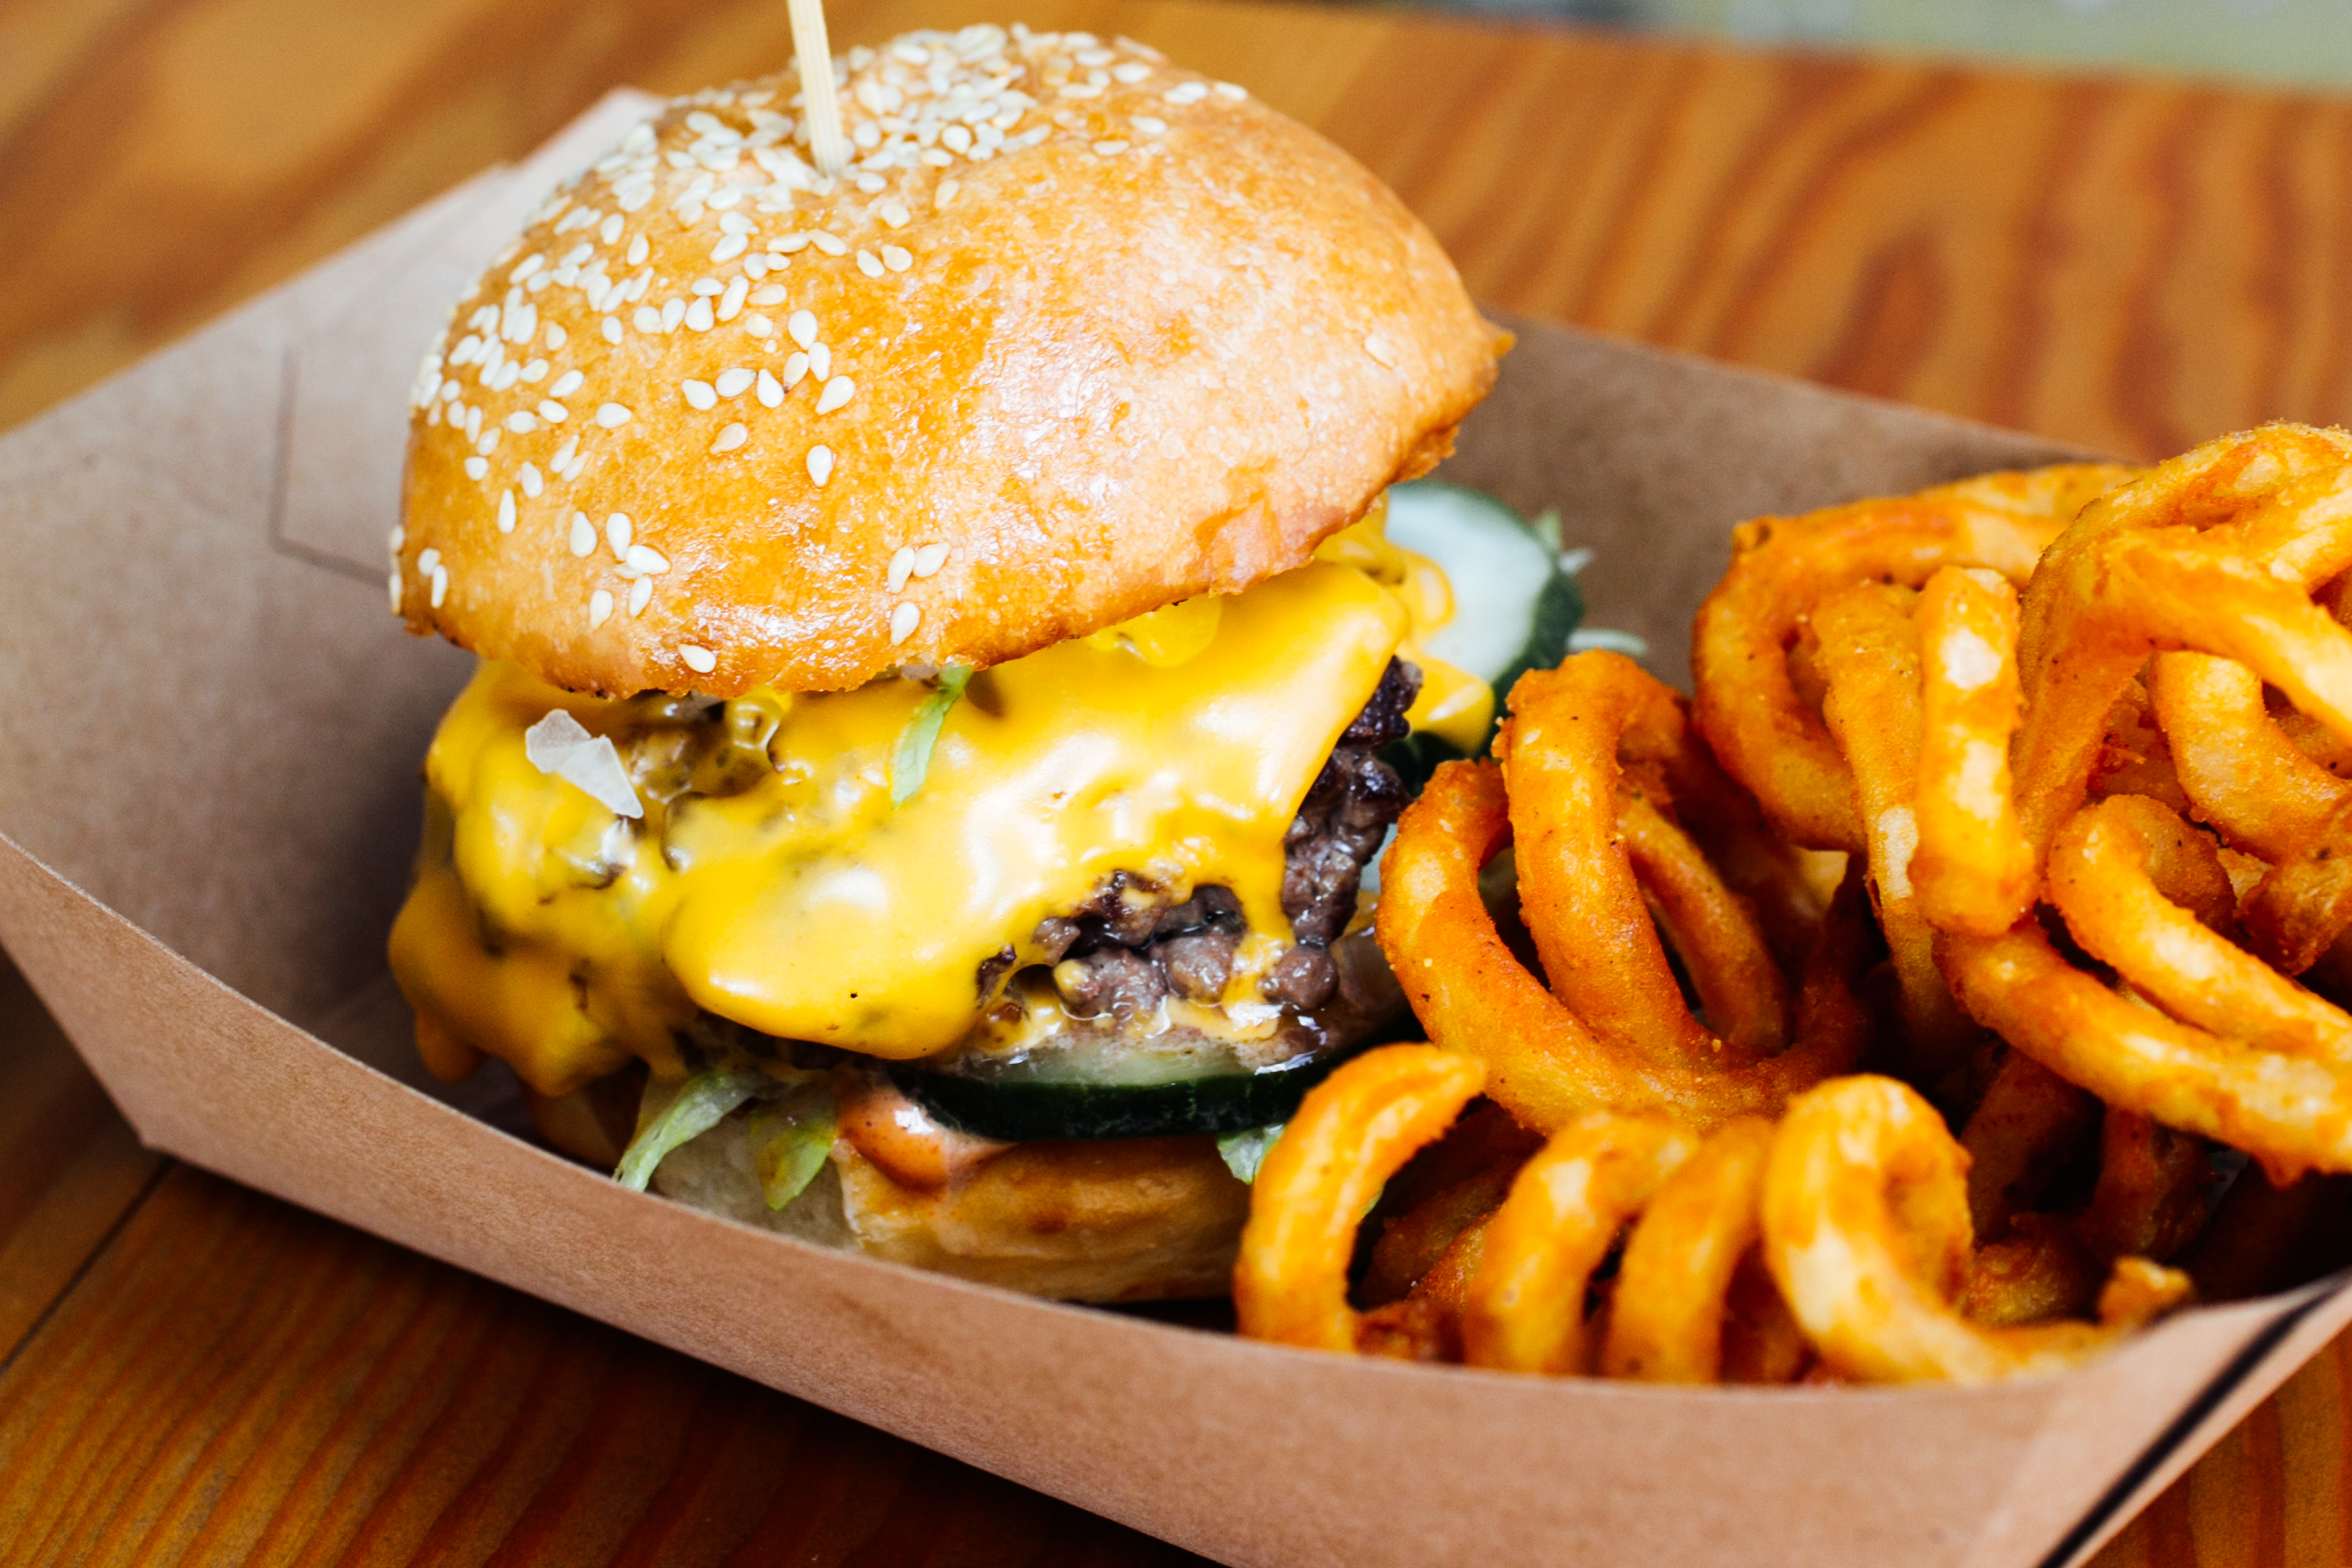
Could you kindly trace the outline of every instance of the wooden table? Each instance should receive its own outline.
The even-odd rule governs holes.
[[[1171,0],[1045,0],[1026,20],[1141,37],[1318,125],[1389,180],[1435,227],[1479,295],[1506,306],[2147,457],[2272,416],[2341,423],[2352,415],[2352,101],[2186,84],[1804,56],[1475,25],[1390,10],[1280,9]],[[0,974],[0,1563],[1142,1563],[1184,1554],[933,1455],[144,1152],[19,984]],[[775,67],[790,51],[780,0],[0,0],[0,426],[33,415],[490,162],[524,152],[612,83],[676,90]],[[2352,1563],[2352,1342],[2341,1342],[2288,1384],[2111,1546],[2104,1563],[2306,1565]],[[1004,18],[973,0],[835,0],[835,42],[872,41],[910,26]]]

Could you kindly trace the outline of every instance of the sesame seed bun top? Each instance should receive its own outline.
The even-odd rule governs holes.
[[[1129,42],[981,27],[908,36],[835,67],[858,162],[837,182],[813,171],[792,74],[679,100],[553,196],[460,302],[420,370],[391,593],[409,623],[577,690],[846,689],[899,664],[995,663],[1199,593],[1234,591],[1307,561],[1317,541],[1359,516],[1390,482],[1427,469],[1492,382],[1505,336],[1479,317],[1433,237],[1372,175],[1308,129]]]

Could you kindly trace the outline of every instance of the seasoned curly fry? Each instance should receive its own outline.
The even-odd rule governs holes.
[[[2228,911],[2230,885],[2211,844],[2162,805],[2141,797],[2117,796],[2082,810],[2059,834],[2050,855],[2050,894],[2075,941],[2177,1019],[2268,1051],[2352,1066],[2352,1016],[2301,987],[2214,931],[2168,889],[2189,886],[2207,912]],[[2168,863],[2162,888],[2150,868],[2154,860]]]
[[[2010,784],[2010,741],[2019,723],[2018,609],[2014,589],[1990,572],[1947,569],[1936,574],[1921,595],[1918,616],[1923,675],[1916,853],[1912,863],[1912,882],[1925,917],[1939,929],[1991,934],[2006,929],[2030,909],[2035,891],[2035,858],[2020,827]]]
[[[1762,1173],[1773,1130],[1769,1121],[1748,1117],[1718,1128],[1655,1192],[1626,1242],[1601,1360],[1605,1376],[1658,1382],[1712,1383],[1720,1380],[1727,1305],[1736,1269],[1758,1241]]]
[[[1919,1068],[1932,1077],[1958,1066],[1974,1029],[1953,1000],[1932,954],[1933,932],[1917,906],[1910,870],[1918,834],[1915,809],[1922,721],[1918,630],[1913,614],[1918,595],[1909,589],[1867,583],[1827,595],[1812,616],[1807,637],[1817,644],[1814,664],[1826,687],[1822,714],[1851,770],[1857,817],[1865,827],[1874,900],[1897,980],[1907,1041]]]
[[[2167,1016],[2151,1005],[2117,993],[2065,961],[2034,922],[2027,920],[1999,938],[1948,937],[1939,951],[1958,995],[1974,1016],[2069,1079],[2107,1101],[2185,1131],[2221,1140],[2252,1154],[2281,1182],[2306,1168],[2352,1172],[2352,1073],[2345,1064],[2267,1052]]]
[[[2335,809],[2352,794],[2352,786],[2307,756],[2267,712],[2261,679],[2241,663],[2203,654],[2167,653],[2153,660],[2149,697],[2169,745],[2179,784],[2201,819],[2216,826],[2233,846],[2275,861],[2287,856],[2319,830]]]
[[[1685,962],[1710,1020],[1736,1055],[1749,1058],[1775,1054],[1789,1044],[1790,1002],[1787,984],[1751,908],[1732,892],[1689,837],[1637,794],[1620,800],[1617,819],[1618,838],[1650,907]]]
[[[1696,721],[1727,769],[1757,797],[1775,824],[1803,847],[1864,852],[1867,839],[1853,809],[1849,773],[1829,731],[1801,698],[1790,676],[1787,656],[1807,617],[1831,590],[1876,579],[1916,586],[1942,564],[1979,564],[2022,583],[2042,550],[2084,504],[2128,477],[2129,470],[2110,465],[2077,465],[1989,476],[1906,497],[1868,500],[1790,518],[1762,518],[1735,530],[1733,564],[1697,613],[1691,658],[1698,692]]]
[[[1347,1353],[1357,1351],[1359,1320],[1347,1300],[1348,1273],[1357,1226],[1387,1181],[1420,1147],[1441,1135],[1483,1085],[1486,1070],[1477,1058],[1423,1046],[1390,1046],[1349,1061],[1308,1094],[1258,1170],[1234,1274],[1234,1300],[1241,1332],[1249,1337]]]
[[[1511,715],[1496,742],[1507,788],[1521,899],[1552,991],[1592,1032],[1614,1049],[1663,1067],[1709,1067],[1724,1059],[1726,1045],[1694,1019],[1657,938],[1647,903],[1620,832],[1621,739],[1638,731],[1641,751],[1668,754],[1691,743],[1679,697],[1622,655],[1596,650],[1570,658],[1555,671],[1530,671],[1508,694]],[[1664,835],[1654,828],[1632,839],[1661,850]],[[1654,853],[1652,860],[1673,868],[1696,857]],[[1785,1020],[1769,1019],[1768,1038],[1785,1041]],[[1764,947],[1749,919],[1749,946],[1760,955]],[[1749,1060],[1760,1052],[1752,1045],[1737,1055]]]
[[[1477,872],[1510,835],[1501,773],[1493,764],[1461,763],[1440,767],[1419,800],[1404,813],[1384,865],[1376,934],[1417,1016],[1435,1042],[1481,1057],[1489,1069],[1486,1091],[1527,1125],[1552,1132],[1597,1109],[1662,1111],[1705,1130],[1743,1114],[1775,1115],[1790,1093],[1853,1064],[1868,1040],[1868,1020],[1851,992],[1868,936],[1853,903],[1826,921],[1798,1005],[1798,1043],[1790,1050],[1751,1066],[1706,1069],[1659,1066],[1606,1045],[1519,963],[1504,942],[1478,893]]]
[[[2084,799],[2111,706],[2152,651],[2200,650],[2238,659],[2341,734],[2352,730],[2352,638],[2306,593],[2352,563],[2352,530],[2325,507],[2307,537],[2295,530],[2299,506],[2315,496],[2332,502],[2352,445],[2344,434],[2277,424],[2210,443],[2155,468],[2091,504],[2044,554],[2023,607],[2019,661],[2028,712],[2013,748],[2016,807],[2029,841],[2041,849]]]
[[[1963,1172],[1966,1156],[1927,1102],[1895,1079],[1857,1076],[1826,1084],[1794,1100],[1775,1136],[1763,1181],[1762,1222],[1767,1259],[1800,1323],[1827,1362],[1844,1374],[1867,1381],[1896,1382],[1939,1378],[1969,1383],[2062,1369],[2097,1351],[2121,1331],[2121,1324],[2060,1323],[2031,1328],[1990,1329],[1968,1321],[1953,1305],[1968,1279],[1972,1247]],[[2117,1316],[2139,1316],[2186,1297],[2187,1279],[2142,1265],[2121,1271],[2133,1289],[2117,1294]]]
[[[1520,1171],[1505,1203],[1485,1227],[1482,1259],[1464,1301],[1462,1322],[1465,1358],[1470,1365],[1560,1375],[1586,1372],[1584,1318],[1589,1277],[1614,1246],[1618,1233],[1700,1144],[1695,1132],[1665,1118],[1594,1113],[1566,1126]]]
[[[2109,1108],[2102,1124],[2100,1175],[2091,1203],[2075,1222],[2074,1230],[2093,1254],[2109,1259],[2133,1255],[2168,1262],[2200,1233],[2209,1216],[2211,1171],[2200,1142],[2126,1110]]]

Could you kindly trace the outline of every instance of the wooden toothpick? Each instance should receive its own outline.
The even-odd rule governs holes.
[[[827,178],[838,178],[848,167],[851,151],[843,129],[822,0],[788,0],[788,12],[800,69],[810,148],[818,171]]]

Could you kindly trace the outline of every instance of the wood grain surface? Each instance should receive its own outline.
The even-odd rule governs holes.
[[[1367,11],[1123,0],[1045,0],[1025,19],[1138,37],[1322,127],[1388,180],[1434,226],[1479,295],[1506,306],[2145,457],[2272,416],[2342,423],[2352,414],[2352,101],[2198,84],[1764,53]],[[1184,1554],[963,1467],[142,1151],[18,982],[0,974],[0,1563],[1148,1564]],[[614,83],[677,90],[776,67],[789,51],[780,0],[0,0],[0,426],[30,416],[491,162],[524,152]],[[2105,1568],[2352,1563],[2352,1343],[2340,1342],[2260,1409],[2107,1549]],[[972,0],[835,0],[835,43],[869,42],[908,26],[1010,18]]]

